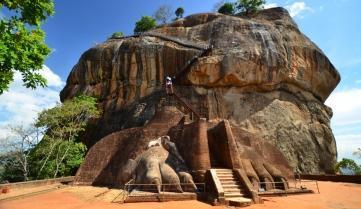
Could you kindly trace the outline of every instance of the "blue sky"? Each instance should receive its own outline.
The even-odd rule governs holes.
[[[44,73],[49,80],[49,87],[32,91],[21,87],[20,77],[12,84],[10,91],[0,96],[0,136],[6,134],[5,125],[20,122],[26,124],[32,121],[38,111],[53,106],[58,100],[58,93],[63,86],[70,71],[83,52],[97,43],[101,43],[115,31],[121,31],[127,34],[132,34],[135,22],[143,15],[152,15],[159,5],[168,4],[174,9],[181,6],[185,9],[185,15],[201,12],[210,12],[219,0],[196,1],[192,0],[154,0],[150,1],[138,0],[105,0],[101,1],[89,0],[55,0],[55,15],[47,20],[43,27],[47,34],[46,42],[54,50],[46,61]],[[284,1],[274,0],[267,0],[267,6],[282,6],[287,8],[297,23],[301,31],[305,34],[322,49],[341,74],[342,81],[326,103],[334,109],[334,115],[332,125],[337,142],[339,154],[339,158],[346,157],[353,158],[352,151],[361,146],[361,14],[361,1],[357,0],[288,0]]]

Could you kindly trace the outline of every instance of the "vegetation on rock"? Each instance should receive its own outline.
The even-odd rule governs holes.
[[[124,37],[124,36],[123,32],[114,32],[111,36],[110,38],[120,38]]]
[[[183,18],[184,10],[182,7],[178,7],[180,8],[177,8],[175,12],[176,18],[176,19]]]
[[[167,23],[171,18],[172,14],[172,11],[170,6],[166,5],[163,5],[159,7],[154,14],[154,18],[159,22],[163,24]]]
[[[235,7],[233,3],[225,3],[225,4],[221,6],[218,10],[218,12],[223,14],[230,15],[234,15],[235,13]]]
[[[243,12],[247,14],[256,12],[257,11],[262,8],[262,6],[267,2],[264,0],[238,0],[237,5],[238,6],[236,6],[239,11],[239,12]]]
[[[24,84],[27,88],[35,88],[39,86],[46,87],[46,80],[39,72],[47,56],[51,51],[45,43],[45,33],[41,28],[41,24],[46,18],[54,13],[54,5],[53,0],[40,0],[34,1],[28,0],[22,1],[0,0],[0,10],[4,7],[6,8],[11,12],[12,16],[2,16],[0,19],[0,94],[7,90],[14,77],[15,72],[21,73]]]
[[[153,18],[149,16],[142,16],[142,18],[138,21],[136,23],[135,30],[134,28],[134,33],[136,34],[147,31],[156,27],[157,25],[156,20]]]

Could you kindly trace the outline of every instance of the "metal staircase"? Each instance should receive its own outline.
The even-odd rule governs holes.
[[[175,83],[179,83],[180,79],[190,71],[192,65],[198,61],[199,57],[207,56],[212,51],[212,47],[211,46],[207,46],[209,47],[204,48],[200,54],[196,56],[195,56],[190,60],[187,63],[179,72],[175,77]]]
[[[201,117],[200,116],[188,103],[175,93],[173,94],[173,98],[174,98],[178,101],[180,105],[184,107],[186,110],[186,111],[190,112],[194,117],[195,115],[195,119],[197,120]]]

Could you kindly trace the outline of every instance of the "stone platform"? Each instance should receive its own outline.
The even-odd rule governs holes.
[[[196,193],[184,192],[185,193],[167,192],[158,193],[139,191],[135,191],[137,192],[131,192],[128,197],[124,200],[125,203],[144,202],[159,202],[176,201],[193,200],[197,200],[197,195]]]
[[[283,190],[277,189],[261,192],[258,193],[258,195],[263,196],[269,196],[290,195],[299,194],[316,193],[312,190],[308,189],[298,189],[290,188],[292,189]]]

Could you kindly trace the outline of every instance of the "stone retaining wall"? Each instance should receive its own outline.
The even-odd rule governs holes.
[[[0,188],[7,186],[13,189],[16,188],[27,188],[31,187],[48,185],[58,183],[69,183],[73,181],[74,180],[74,176],[70,176],[66,177],[63,177],[51,179],[38,180],[22,182],[10,183],[4,184],[0,184]]]
[[[309,175],[305,174],[300,176],[303,179],[311,180],[324,181],[340,182],[355,183],[361,184],[361,175]]]

